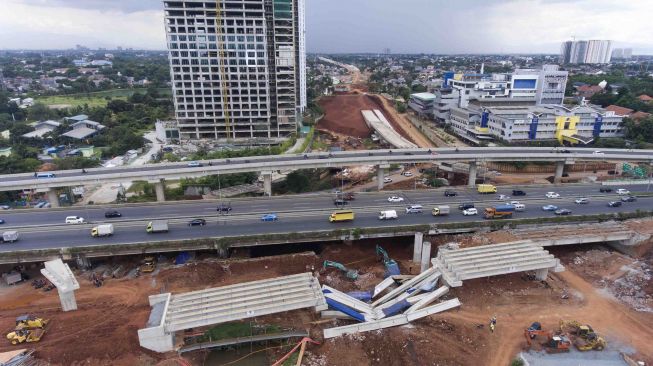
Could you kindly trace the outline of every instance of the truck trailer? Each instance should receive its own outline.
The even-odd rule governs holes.
[[[91,229],[91,236],[94,237],[100,237],[109,236],[113,235],[114,231],[114,229],[113,224],[101,224],[97,226],[96,226]]]
[[[487,207],[485,210],[485,219],[507,218],[511,218],[515,210],[515,205],[498,205],[493,207]]]
[[[477,189],[478,193],[487,194],[496,193],[497,191],[497,187],[491,184],[479,184],[478,186],[477,184]]]

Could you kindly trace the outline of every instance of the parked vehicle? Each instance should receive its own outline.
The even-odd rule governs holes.
[[[507,218],[511,218],[515,210],[515,206],[506,204],[508,205],[498,205],[491,207],[487,207],[485,210],[485,219]]]
[[[513,196],[526,196],[526,192],[522,190],[513,190],[512,193]]]
[[[444,216],[449,215],[450,211],[450,206],[446,205],[441,205],[434,207],[432,210],[432,215],[435,216]]]
[[[397,219],[398,217],[397,212],[394,210],[387,210],[385,211],[380,211],[379,216],[379,220],[390,220]]]
[[[559,196],[561,195],[555,192],[548,192],[545,194],[546,198],[553,199],[561,197]]]
[[[343,211],[336,211],[332,213],[329,217],[329,221],[332,222],[342,222],[355,220],[354,219],[355,216],[353,211],[345,210],[341,210]]]
[[[113,224],[101,224],[97,226],[96,226],[91,229],[91,236],[94,237],[98,237],[109,236],[113,235],[114,231],[114,229]]]
[[[149,222],[146,228],[146,232],[149,233],[159,233],[163,232],[167,233],[169,231],[168,222],[165,220],[155,220]]]
[[[405,210],[407,214],[418,213],[422,213],[423,211],[423,206],[418,204],[414,204],[416,205],[411,205],[405,208]]]
[[[612,189],[608,187],[602,187],[598,190],[602,193],[608,193],[612,192]]]
[[[626,189],[620,188],[621,189],[617,189],[616,192],[619,195],[629,195],[630,193],[630,191]]]
[[[555,215],[559,215],[561,216],[568,215],[572,214],[572,211],[568,209],[559,209],[555,211]]]
[[[111,211],[106,211],[104,215],[106,219],[107,218],[112,218],[121,217],[122,215],[121,213],[115,210],[109,210]]]
[[[612,202],[608,202],[608,207],[618,207],[622,206],[622,202],[620,201],[610,201]]]
[[[194,219],[188,222],[188,226],[204,226],[206,225],[206,221],[205,219],[197,218],[199,219]]]
[[[3,232],[1,239],[2,239],[2,243],[12,243],[18,240],[19,238],[19,234],[17,231],[13,230],[11,231],[7,231]]]
[[[271,214],[266,214],[261,217],[261,221],[267,222],[270,221],[277,221],[278,219],[278,218],[277,214],[273,213],[269,213]]]
[[[497,187],[491,184],[479,184],[478,186],[477,184],[477,189],[478,193],[487,194],[496,193],[497,191]]]
[[[403,202],[404,200],[404,198],[402,197],[396,196],[392,196],[388,198],[388,202],[394,202],[392,203]]]
[[[474,208],[476,206],[472,203],[463,203],[458,206],[458,208],[461,210],[465,210],[470,208]]]
[[[589,199],[585,197],[582,197],[575,200],[576,205],[577,204],[589,204]]]
[[[638,199],[636,197],[629,195],[621,198],[621,201],[624,202],[634,202]]]
[[[558,207],[554,205],[544,205],[546,206],[542,206],[542,210],[547,211],[554,211],[558,209]]]
[[[65,223],[68,224],[81,224],[85,223],[85,219],[83,217],[75,216],[67,216],[65,220]]]
[[[455,191],[449,190],[445,190],[444,195],[444,196],[449,197],[453,197],[457,196],[457,192]]]
[[[475,208],[469,208],[462,211],[462,212],[464,216],[475,215],[479,214],[478,213],[478,210]]]

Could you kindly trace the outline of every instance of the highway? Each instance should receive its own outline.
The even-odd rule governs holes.
[[[458,197],[443,197],[444,189],[389,192],[359,193],[347,207],[356,213],[356,220],[348,223],[329,223],[327,217],[335,208],[332,194],[310,194],[264,198],[241,199],[228,201],[233,209],[229,215],[220,215],[216,210],[217,202],[202,201],[192,202],[119,206],[91,206],[41,210],[37,209],[0,211],[0,217],[7,222],[0,226],[0,231],[19,230],[21,237],[17,243],[0,245],[0,252],[95,245],[116,244],[166,240],[326,230],[336,228],[377,227],[388,225],[422,224],[484,220],[480,217],[463,216],[457,208],[460,203],[471,202],[481,211],[488,206],[501,203],[498,199],[498,194],[511,194],[512,188],[500,186],[497,194],[482,195],[470,189],[452,189],[458,192]],[[527,205],[526,211],[514,213],[516,218],[550,217],[555,213],[542,211],[541,206],[551,204],[572,210],[574,215],[651,210],[653,206],[653,197],[640,197],[637,202],[627,203],[615,208],[607,207],[607,202],[620,199],[616,193],[599,193],[599,185],[562,185],[564,186],[522,187],[527,196],[511,198]],[[114,236],[106,238],[90,238],[90,229],[94,224],[112,222],[116,228]],[[147,234],[145,230],[146,222],[153,219],[167,219],[170,223],[170,233]],[[451,215],[444,217],[433,217],[429,212],[435,204],[447,204],[453,207]],[[400,214],[397,222],[378,221],[378,211],[394,208]],[[424,205],[424,214],[405,214],[404,208],[411,203]],[[83,216],[89,223],[80,225],[64,224],[65,216]],[[104,212],[113,207],[123,214],[122,218],[104,219]],[[260,222],[260,216],[267,213],[276,213],[280,217],[278,222]],[[187,222],[194,218],[205,218],[208,224],[203,227],[188,227]],[[634,194],[646,192],[647,185],[626,187]],[[404,198],[403,203],[389,203],[386,198],[395,194]],[[590,198],[590,204],[578,205],[572,201],[581,196]],[[562,196],[557,199],[546,199],[544,193],[553,190]]]
[[[99,183],[123,182],[133,180],[146,180],[154,182],[163,179],[178,179],[184,177],[198,177],[207,175],[224,174],[253,171],[267,171],[329,167],[338,167],[354,165],[382,165],[398,163],[493,161],[564,161],[571,164],[577,161],[612,161],[653,163],[653,150],[602,149],[600,154],[594,154],[594,149],[580,148],[557,149],[551,148],[490,147],[486,148],[451,148],[349,151],[329,153],[317,153],[262,156],[201,161],[202,167],[189,167],[187,162],[152,164],[140,166],[128,166],[109,168],[92,168],[83,173],[79,170],[55,171],[56,177],[38,179],[28,173],[3,175],[0,180],[0,190],[4,191],[28,188],[47,188]]]

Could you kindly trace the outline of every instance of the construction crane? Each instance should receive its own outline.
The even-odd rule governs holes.
[[[547,341],[541,345],[550,353],[554,353],[569,352],[571,344],[570,340],[564,335],[554,335],[552,331],[542,330],[540,322],[534,322],[530,327],[524,330],[524,336],[526,340],[529,347],[532,345],[532,340],[536,338],[538,335],[545,336],[547,339]]]
[[[352,280],[356,280],[358,277],[358,272],[355,270],[346,268],[343,264],[333,261],[325,260],[323,264],[323,268],[327,268],[330,267],[338,269],[346,274],[346,277]]]
[[[216,0],[216,28],[218,48],[218,58],[220,78],[221,95],[223,116],[225,120],[225,132],[227,141],[229,141],[231,133],[228,92],[228,88],[227,84],[225,67],[225,44],[226,34],[223,29],[222,18],[222,9],[221,2],[224,0]]]
[[[400,275],[400,270],[398,265],[396,261],[390,258],[387,252],[381,247],[378,244],[376,247],[376,255],[382,257],[383,263],[386,269],[385,273],[384,278],[395,275]]]

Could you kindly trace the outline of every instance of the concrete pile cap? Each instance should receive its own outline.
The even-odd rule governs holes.
[[[63,263],[61,259],[54,260],[45,262],[45,268],[41,269],[41,273],[54,285],[56,286],[59,291],[68,292],[79,289],[79,284],[74,275],[67,264]]]

